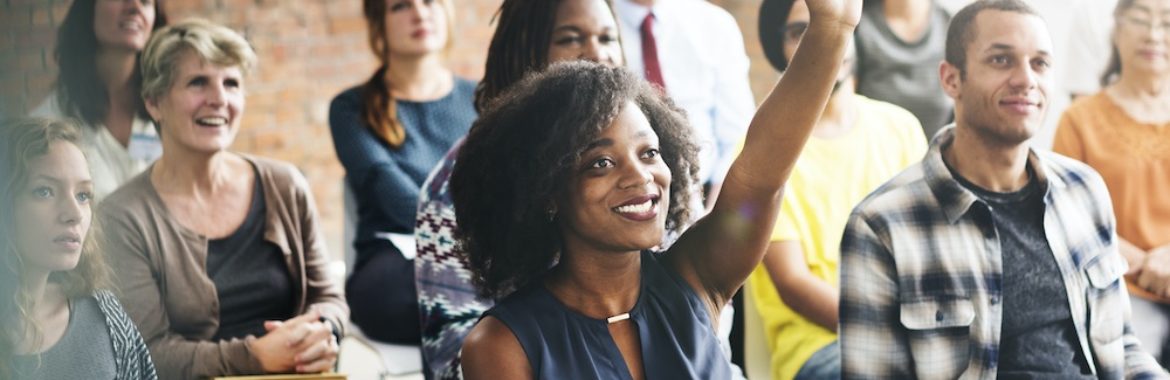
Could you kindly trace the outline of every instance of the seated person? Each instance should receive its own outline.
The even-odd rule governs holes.
[[[69,3],[69,8],[56,33],[55,60],[58,69],[54,90],[43,103],[32,111],[33,116],[57,118],[73,118],[79,121],[81,137],[80,145],[87,157],[94,182],[95,201],[99,201],[141,172],[161,154],[161,147],[154,124],[149,118],[141,97],[139,57],[152,33],[167,24],[165,0],[137,1],[75,0]]]
[[[1141,341],[1144,348],[1165,365],[1170,345],[1170,213],[1170,197],[1164,196],[1170,189],[1170,137],[1165,131],[1170,122],[1170,71],[1166,57],[1147,54],[1151,28],[1157,27],[1153,20],[1170,14],[1170,0],[1121,0],[1114,14],[1116,24],[1109,67],[1103,79],[1107,84],[1103,91],[1077,100],[1065,111],[1057,131],[1053,151],[1081,161],[1098,171],[1107,186],[1116,218],[1119,251],[1128,263],[1127,281],[1133,314],[1134,333]]]
[[[784,183],[828,99],[847,44],[860,16],[861,1],[810,0],[811,23],[805,39],[816,49],[799,49],[789,74],[781,80],[753,118],[742,153],[731,167],[712,211],[688,228],[691,195],[697,184],[697,147],[684,115],[658,90],[625,69],[585,62],[559,63],[514,85],[482,112],[462,147],[451,178],[460,243],[467,249],[470,266],[481,295],[500,300],[468,335],[463,348],[462,373],[469,379],[563,378],[566,374],[581,378],[684,378],[731,379],[733,367],[719,345],[717,316],[763,256],[780,204]],[[668,230],[684,231],[674,244],[659,253]]]
[[[839,347],[836,341],[838,318],[838,267],[840,238],[852,208],[874,189],[920,158],[926,152],[926,143],[919,121],[913,114],[895,105],[867,98],[854,92],[853,49],[848,49],[828,104],[803,151],[786,186],[779,216],[762,264],[749,278],[752,298],[762,319],[771,356],[772,379],[840,379]],[[785,71],[809,23],[808,7],[804,0],[764,0],[760,13],[760,33],[765,55],[776,69]]]
[[[109,238],[105,241],[127,311],[141,330],[163,379],[188,379],[230,375],[277,373],[316,373],[333,368],[340,330],[349,314],[340,287],[328,275],[329,256],[320,237],[315,206],[306,179],[290,164],[228,151],[244,119],[245,75],[257,59],[244,38],[229,29],[203,20],[188,20],[157,31],[143,53],[143,93],[150,116],[158,123],[164,149],[159,161],[107,198],[98,212]]]
[[[1113,212],[1104,181],[1093,169],[1072,159],[1029,147],[1028,142],[1045,119],[1051,75],[1053,44],[1043,19],[1023,0],[980,0],[958,11],[948,31],[947,57],[939,72],[946,93],[955,100],[956,123],[938,132],[923,160],[880,187],[853,210],[842,239],[841,260],[840,340],[843,378],[936,379],[973,378],[1122,379],[1164,378],[1168,376],[1142,348],[1131,326],[1129,297],[1122,279],[1127,264],[1118,251]]]
[[[474,82],[454,76],[443,64],[443,53],[450,44],[452,0],[410,1],[363,0],[363,8],[372,48],[381,65],[365,83],[346,90],[332,100],[330,111],[330,127],[336,152],[346,171],[346,181],[356,200],[358,213],[357,234],[352,243],[357,255],[353,269],[346,284],[346,293],[353,321],[365,336],[384,342],[415,345],[420,343],[419,304],[415,285],[414,242],[408,238],[409,247],[396,246],[387,235],[413,233],[420,189],[428,174],[455,142],[465,135],[476,115],[473,105]],[[417,38],[415,32],[429,29]]]
[[[50,119],[11,120],[0,127],[0,243],[0,332],[0,379],[158,379],[153,362],[143,339],[112,293],[108,269],[91,235],[94,182],[80,147],[81,133],[74,124]]]
[[[424,373],[428,378],[460,379],[459,352],[465,337],[480,317],[492,304],[491,300],[477,297],[465,259],[465,254],[455,242],[453,234],[457,227],[453,202],[447,183],[460,148],[456,145],[433,170],[424,184],[420,195],[415,234],[419,254],[415,261],[419,308],[422,312]],[[497,24],[487,59],[485,77],[477,88],[475,105],[482,110],[491,100],[531,71],[540,70],[553,62],[569,60],[587,60],[609,65],[622,65],[622,55],[617,26],[611,9],[605,0],[505,0],[498,11]],[[529,60],[531,52],[537,53]]]

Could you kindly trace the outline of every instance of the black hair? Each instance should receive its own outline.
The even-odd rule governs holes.
[[[673,174],[665,228],[671,233],[681,230],[689,219],[689,205],[697,174],[697,148],[685,115],[666,97],[637,75],[626,70],[590,62],[578,61],[558,63],[517,83],[493,101],[474,124],[459,154],[449,183],[455,204],[459,250],[468,253],[469,268],[481,296],[498,299],[542,276],[556,261],[562,242],[556,222],[549,219],[547,211],[564,194],[587,144],[609,125],[628,102],[634,102],[645,115],[660,140],[660,154]]]

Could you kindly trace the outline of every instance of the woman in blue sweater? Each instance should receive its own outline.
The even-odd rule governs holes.
[[[442,52],[448,45],[451,32],[452,8],[448,0],[365,0],[363,7],[369,30],[369,43],[382,64],[367,82],[342,93],[331,102],[330,124],[336,151],[347,173],[347,182],[357,201],[359,221],[354,245],[358,258],[346,287],[354,321],[368,337],[385,342],[417,344],[420,340],[418,307],[414,282],[412,234],[420,187],[430,171],[456,141],[465,135],[476,115],[473,105],[474,83],[454,76],[442,63]],[[404,244],[390,241],[399,233],[407,239],[393,239]]]

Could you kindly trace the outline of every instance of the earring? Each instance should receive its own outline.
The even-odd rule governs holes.
[[[546,212],[548,221],[552,223],[555,219],[557,211],[555,208],[549,208]]]

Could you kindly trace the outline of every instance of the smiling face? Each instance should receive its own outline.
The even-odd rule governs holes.
[[[386,0],[386,13],[384,22],[386,33],[385,37],[388,45],[389,55],[416,56],[435,53],[440,51],[448,44],[448,16],[442,0]]]
[[[623,58],[618,36],[618,28],[608,5],[604,0],[565,0],[558,6],[555,24],[550,41],[548,63],[570,60],[587,60],[613,66],[623,65]]]
[[[150,36],[156,15],[155,0],[96,0],[94,16],[94,32],[99,43],[103,48],[114,49],[123,49],[137,52],[142,50]]]
[[[568,189],[557,206],[557,217],[567,251],[575,251],[578,247],[615,252],[626,252],[651,248],[662,243],[670,195],[671,172],[659,153],[659,140],[646,117],[632,101],[627,103],[611,124],[601,132],[582,155],[568,184]]]
[[[159,122],[165,153],[172,146],[205,153],[214,153],[228,148],[234,142],[245,105],[245,94],[243,77],[239,67],[222,67],[206,61],[190,50],[182,53],[176,62],[176,70],[170,88],[157,99],[147,99],[147,107],[153,119]]]
[[[43,272],[64,271],[70,270],[77,266],[90,225],[92,215],[91,204],[93,187],[86,160],[80,149],[72,143],[60,140],[49,143],[47,153],[28,161],[28,179],[15,195],[14,220],[21,221],[13,227],[17,250],[21,255],[26,269]]]
[[[1006,146],[1016,146],[1027,141],[1042,124],[1047,106],[1047,91],[1051,77],[1050,73],[1052,41],[1043,20],[1038,17],[1022,13],[996,10],[985,10],[976,16],[972,25],[974,36],[966,47],[966,71],[944,61],[941,71],[944,90],[955,100],[955,114],[958,126],[969,128],[988,140]]]
[[[1117,25],[1113,38],[1123,66],[1122,72],[1140,71],[1156,75],[1170,71],[1170,36],[1166,35],[1170,32],[1170,0],[1136,0],[1117,17]]]

